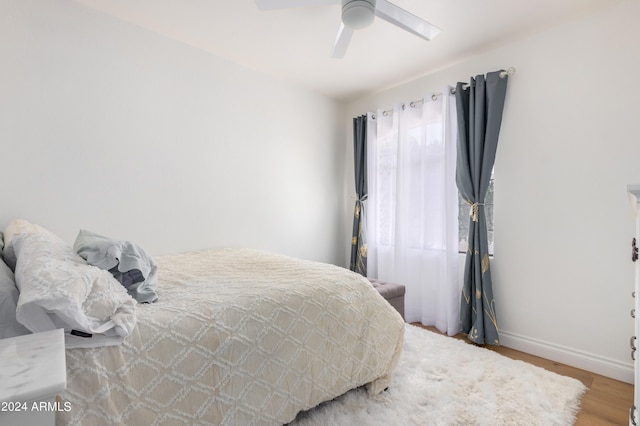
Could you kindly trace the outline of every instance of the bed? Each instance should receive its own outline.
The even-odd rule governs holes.
[[[157,257],[158,301],[135,305],[135,328],[119,343],[95,347],[66,349],[67,389],[59,398],[70,405],[72,410],[56,412],[56,423],[62,425],[141,424],[183,424],[276,425],[292,422],[300,411],[308,410],[353,388],[365,386],[370,394],[382,392],[389,384],[403,345],[404,324],[401,317],[362,276],[336,266],[297,259],[268,252],[244,249],[216,249]]]

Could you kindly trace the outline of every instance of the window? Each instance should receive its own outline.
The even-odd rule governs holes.
[[[396,112],[397,117],[382,117],[378,119],[375,144],[370,146],[368,167],[369,179],[368,229],[369,247],[375,242],[378,247],[394,248],[401,239],[403,248],[414,250],[444,250],[448,241],[447,236],[454,236],[457,217],[446,216],[445,212],[455,212],[457,203],[455,181],[455,145],[445,149],[442,111],[442,105],[430,103],[422,107],[427,110],[424,114],[421,109],[409,109]],[[400,121],[403,126],[400,130]]]
[[[459,253],[466,253],[468,246],[469,216],[470,212],[470,206],[462,197],[458,192],[458,216],[459,238]],[[489,255],[493,256],[494,250],[494,219],[493,215],[494,211],[494,176],[492,175],[484,204],[485,204],[485,213],[487,222],[487,226]]]

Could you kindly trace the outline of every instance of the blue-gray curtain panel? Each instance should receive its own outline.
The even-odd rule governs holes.
[[[456,181],[460,193],[470,206],[468,249],[466,255],[460,314],[460,332],[467,334],[471,341],[480,344],[500,344],[491,277],[486,220],[484,203],[494,164],[503,112],[508,76],[501,77],[501,71],[473,77],[465,90],[463,83],[457,83],[456,95],[458,126]]]
[[[367,127],[367,116],[363,115],[353,119],[354,137],[354,157],[355,185],[357,197],[354,210],[350,266],[351,270],[359,273],[365,277],[367,274],[367,249],[364,224],[364,210],[368,192],[367,185],[367,154],[366,143],[367,135],[366,131]]]

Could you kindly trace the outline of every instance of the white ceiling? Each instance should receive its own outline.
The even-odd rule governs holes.
[[[340,100],[350,100],[365,93],[389,87],[434,71],[473,55],[605,7],[611,7],[623,0],[390,0],[395,4],[441,28],[443,32],[432,41],[425,41],[380,19],[364,30],[356,31],[344,59],[331,59],[330,54],[340,21],[340,4],[271,11],[259,11],[254,0],[74,0],[89,7],[251,68],[298,84]]]

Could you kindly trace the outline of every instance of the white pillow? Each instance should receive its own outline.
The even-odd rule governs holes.
[[[27,233],[41,233],[49,236],[56,240],[62,241],[59,237],[39,225],[33,224],[23,219],[14,219],[6,228],[4,232],[4,248],[3,255],[5,263],[13,270],[15,270],[16,264],[16,256],[12,241],[16,235]]]
[[[36,332],[59,328],[65,329],[67,347],[91,347],[121,343],[132,331],[136,323],[135,310],[136,302],[110,273],[88,264],[64,241],[50,233],[31,233],[27,232],[15,236],[11,243],[15,248],[17,259],[15,274],[16,285],[20,292],[16,313],[17,320],[31,331]]]

